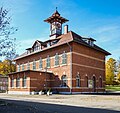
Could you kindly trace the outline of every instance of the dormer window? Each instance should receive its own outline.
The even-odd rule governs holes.
[[[27,54],[28,54],[32,51],[29,50],[27,50]]]
[[[92,38],[82,38],[83,40],[91,46],[94,46],[94,42],[97,41]]]
[[[89,44],[90,46],[94,46],[94,45],[93,41],[89,40]]]
[[[49,41],[47,44],[47,47],[51,47],[49,46],[51,45]]]
[[[40,46],[36,43],[36,45],[34,45],[34,51],[40,50]]]
[[[51,45],[53,45],[57,43],[59,41],[57,40],[53,40],[51,43]]]

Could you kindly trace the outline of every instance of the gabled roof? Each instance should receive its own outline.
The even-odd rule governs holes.
[[[45,45],[45,43],[41,41],[37,40],[33,43],[33,44],[31,48],[27,48],[26,50],[31,50],[37,42],[39,44],[41,45]]]
[[[105,50],[94,44],[94,46],[92,46],[83,40],[85,37],[83,37],[77,34],[72,31],[70,31],[66,34],[63,34],[55,39],[44,41],[46,42],[41,42],[44,43],[51,42],[53,40],[57,40],[59,41],[55,44],[49,47],[43,48],[42,50],[38,51],[28,54],[27,53],[27,52],[24,53],[15,59],[16,60],[20,58],[21,58],[34,54],[47,50],[61,45],[71,42],[73,42],[73,41],[80,44],[88,47],[96,50],[105,54],[106,55],[112,55],[110,53]],[[93,38],[91,39],[94,41],[95,41]]]

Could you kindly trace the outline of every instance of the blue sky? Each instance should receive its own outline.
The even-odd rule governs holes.
[[[58,8],[60,15],[70,20],[66,23],[69,25],[69,30],[71,30],[77,33],[82,36],[91,37],[97,40],[96,44],[108,51],[112,53],[112,55],[106,58],[112,57],[118,59],[120,56],[120,0],[0,0],[0,6],[4,6],[6,8],[10,11],[9,15],[12,16],[12,23],[11,21],[12,26],[18,27],[18,32],[12,36],[16,38],[17,38],[17,52],[20,54],[24,52],[26,48],[31,47],[35,40],[39,40],[43,41],[49,39],[49,24],[48,24],[42,21],[50,16],[55,11],[55,7],[59,7]]]

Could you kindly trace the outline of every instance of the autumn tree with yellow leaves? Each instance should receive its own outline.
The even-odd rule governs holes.
[[[115,78],[116,66],[116,60],[112,58],[110,58],[106,63],[106,84],[109,85],[113,85],[114,83]]]
[[[2,62],[0,62],[0,74],[5,76],[6,75],[7,75],[12,72],[15,72],[15,64],[10,60],[5,60]]]
[[[119,84],[120,82],[120,56],[119,59],[117,61],[117,77]]]

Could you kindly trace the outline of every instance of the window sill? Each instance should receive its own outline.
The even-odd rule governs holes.
[[[27,87],[22,87],[23,89],[27,89]]]
[[[61,65],[54,65],[54,67],[59,67]]]
[[[61,64],[61,66],[66,66],[68,64]]]
[[[52,67],[47,67],[47,69],[51,68]]]

